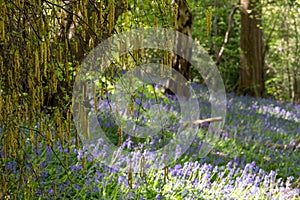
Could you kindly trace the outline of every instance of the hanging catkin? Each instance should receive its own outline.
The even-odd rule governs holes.
[[[141,178],[145,178],[146,175],[145,170],[145,159],[144,154],[141,158],[140,163],[140,176]]]
[[[165,184],[168,178],[168,167],[167,165],[164,169],[164,182]]]
[[[209,36],[211,32],[212,28],[212,10],[210,6],[209,8],[207,8],[205,12],[206,16],[206,28],[207,36]]]
[[[178,11],[178,5],[179,4],[175,3],[173,5],[173,26],[176,30],[177,29],[177,25]]]
[[[120,125],[118,128],[119,142],[119,146],[122,146],[123,141],[123,137],[122,128]]]
[[[128,174],[128,184],[132,190],[133,180],[132,174],[132,170],[131,166],[130,166]]]
[[[108,26],[109,34],[111,34],[114,27],[115,10],[115,7],[113,2],[111,0],[109,3],[109,14],[108,21],[109,19]]]

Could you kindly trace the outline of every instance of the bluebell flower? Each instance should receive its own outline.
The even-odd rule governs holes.
[[[156,200],[161,200],[162,199],[162,195],[161,194],[157,194],[156,196]]]

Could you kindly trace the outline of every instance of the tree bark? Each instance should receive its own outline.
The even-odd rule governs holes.
[[[240,46],[241,50],[240,63],[240,74],[239,93],[245,95],[249,95],[257,97],[262,96],[265,89],[264,78],[264,66],[263,47],[262,34],[261,9],[259,0],[240,0],[241,8],[241,27]]]
[[[187,61],[191,59],[192,52],[192,48],[186,46],[186,41],[178,35],[177,35],[175,43],[176,47],[175,47],[181,54],[185,56],[185,59],[178,55],[173,55],[172,64],[172,68],[177,71],[188,81],[190,80],[190,68],[191,64]],[[192,27],[193,17],[191,12],[189,9],[188,4],[186,0],[173,0],[173,4],[177,4],[177,17],[176,21],[175,30],[184,34],[192,38]],[[183,84],[178,82],[178,80],[182,80],[182,78],[176,78],[176,74],[173,74],[172,79],[169,79],[167,85],[166,93],[172,94],[176,93],[177,96],[182,96],[189,97],[188,89],[187,91]],[[171,88],[176,91],[171,91],[170,87]]]

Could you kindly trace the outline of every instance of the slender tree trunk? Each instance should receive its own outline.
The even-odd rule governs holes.
[[[296,19],[294,19],[294,24],[293,22],[294,27],[295,37],[295,46],[294,55],[296,59],[293,63],[293,103],[300,103],[300,79],[299,75],[300,75],[299,71],[300,61],[299,55],[300,49],[300,41],[298,28],[298,24]]]
[[[295,69],[293,72],[293,103],[300,103],[300,80],[297,75],[297,71]]]
[[[240,43],[241,51],[240,62],[240,76],[239,93],[245,95],[247,94],[253,96],[262,96],[265,88],[264,81],[264,64],[263,49],[262,32],[261,13],[260,0],[240,0],[241,8],[241,32]]]

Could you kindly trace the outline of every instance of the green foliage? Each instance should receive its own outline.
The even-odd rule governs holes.
[[[193,29],[193,38],[198,41],[207,51],[211,55],[212,59],[216,61],[218,55],[223,45],[226,32],[228,29],[228,18],[233,6],[236,2],[232,1],[220,1],[213,3],[210,1],[191,1],[191,9],[194,14]],[[234,90],[237,86],[239,75],[239,36],[240,28],[239,30],[240,17],[238,11],[232,20],[232,28],[230,32],[228,44],[224,45],[224,50],[221,61],[218,65],[219,70],[223,79],[225,86],[228,91]],[[212,14],[212,27],[211,34],[207,35],[206,30],[206,17],[205,13],[208,8],[211,8]],[[192,70],[193,81],[202,83],[203,81],[202,77],[194,70]]]
[[[278,1],[271,4],[265,3],[264,6],[264,25],[266,48],[266,80],[267,94],[281,100],[292,101],[297,102],[298,100],[293,96],[300,92],[295,87],[298,83],[300,73],[299,68],[299,29],[299,7],[297,4],[291,5],[289,1]]]

